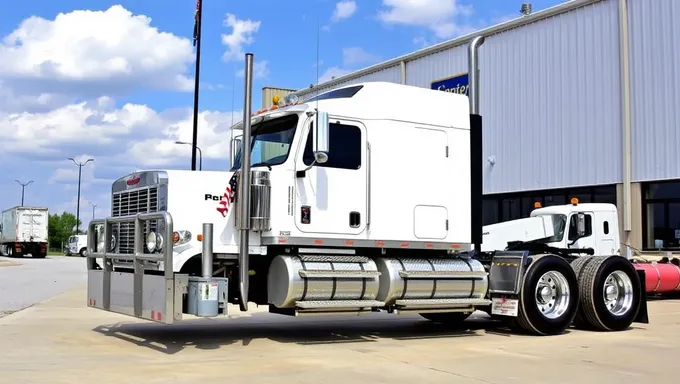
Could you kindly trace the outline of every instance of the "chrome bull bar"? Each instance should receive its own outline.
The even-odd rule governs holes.
[[[167,212],[153,212],[117,217],[113,217],[91,221],[88,227],[87,246],[88,251],[87,256],[88,282],[87,280],[88,307],[96,308],[167,324],[171,324],[182,319],[182,296],[186,291],[189,276],[179,275],[175,276],[173,272],[173,225],[172,216]],[[112,224],[134,223],[134,253],[129,254],[116,253],[112,238]],[[145,248],[144,223],[154,220],[159,220],[158,228],[162,231],[163,242],[161,253],[148,253]],[[134,272],[114,271],[114,261],[122,260],[132,262]],[[155,261],[163,263],[163,273],[145,270],[143,261]],[[103,249],[98,249],[99,234],[97,229],[103,227]],[[97,264],[97,259],[102,259],[101,265]]]

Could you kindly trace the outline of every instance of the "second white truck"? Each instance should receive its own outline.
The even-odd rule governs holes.
[[[241,145],[229,172],[149,170],[122,177],[112,185],[112,217],[91,221],[88,232],[88,306],[167,324],[181,321],[184,314],[206,317],[225,315],[230,302],[247,312],[249,302],[268,306],[270,312],[293,316],[382,312],[394,314],[415,313],[433,321],[458,322],[479,308],[525,332],[540,335],[559,334],[574,323],[580,327],[611,331],[627,330],[633,322],[647,322],[644,272],[638,271],[618,250],[615,210],[606,205],[572,205],[537,209],[531,218],[482,227],[482,119],[478,112],[477,48],[484,40],[476,37],[470,44],[470,97],[392,83],[361,83],[335,89],[301,103],[291,98],[288,105],[250,117],[253,55],[246,54],[246,93]]]
[[[33,207],[23,206],[9,209],[2,212],[0,224],[0,251],[6,255],[12,257],[21,257],[28,254],[35,258],[43,258],[47,256],[48,240],[48,228],[49,212],[47,207]]]

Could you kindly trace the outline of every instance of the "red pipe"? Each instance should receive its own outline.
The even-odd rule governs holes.
[[[644,270],[646,277],[646,293],[667,293],[680,291],[680,267],[670,263],[635,263],[634,266],[637,270]]]

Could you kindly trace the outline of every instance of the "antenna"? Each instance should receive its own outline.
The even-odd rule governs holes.
[[[316,83],[315,88],[318,88],[319,85],[319,81],[320,75],[319,76],[320,66],[320,21],[318,17],[317,20],[317,27],[316,56]],[[318,112],[318,99],[317,97],[315,110]],[[316,95],[318,96],[318,89]]]
[[[234,68],[232,80],[232,97],[231,116],[231,126],[233,130],[234,120],[234,110],[235,86],[236,72],[236,68]]]

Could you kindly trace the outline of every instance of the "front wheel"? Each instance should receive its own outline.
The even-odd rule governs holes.
[[[579,305],[579,285],[575,274],[569,263],[562,258],[554,255],[537,256],[528,267],[523,280],[519,304],[517,321],[519,326],[530,333],[538,335],[553,335],[560,334],[570,326],[577,313]]]
[[[581,305],[579,311],[579,321],[576,325],[580,328],[591,329],[602,331],[620,331],[629,328],[636,317],[642,300],[641,283],[634,267],[628,260],[621,256],[613,255],[611,256],[599,256],[589,257],[574,268],[578,275],[579,283],[581,287],[580,296]]]

